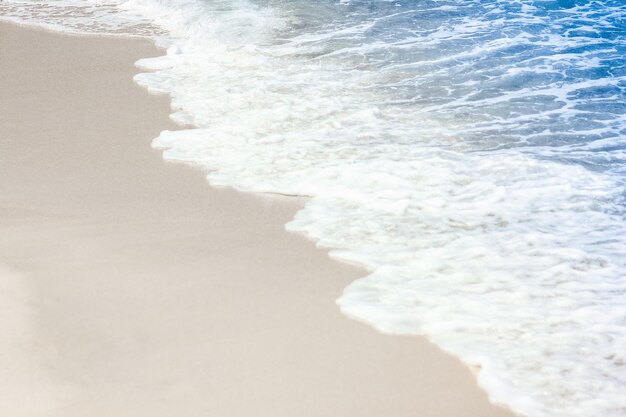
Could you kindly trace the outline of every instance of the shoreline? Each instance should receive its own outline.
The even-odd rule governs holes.
[[[15,386],[11,395],[0,396],[0,407],[16,416],[152,416],[220,415],[237,417],[260,412],[275,416],[483,416],[513,416],[508,410],[490,404],[468,367],[422,338],[384,335],[341,314],[334,301],[348,283],[361,276],[364,270],[334,260],[303,236],[285,231],[284,226],[301,206],[301,199],[250,194],[210,187],[198,168],[165,162],[149,143],[161,130],[178,128],[169,119],[169,96],[152,96],[132,81],[135,60],[160,54],[150,40],[61,34],[0,21],[0,85],[5,98],[0,114],[0,213],[0,261],[11,272],[0,272],[3,289],[9,274],[26,286],[13,286],[4,294],[23,294],[24,301],[14,308],[0,328],[22,328],[26,322],[32,325],[31,331],[16,336],[9,360],[27,364],[14,372],[34,376]],[[38,409],[21,409],[20,394],[47,397]]]

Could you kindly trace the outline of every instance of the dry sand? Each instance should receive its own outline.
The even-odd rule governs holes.
[[[357,268],[332,261],[304,237],[284,232],[284,225],[301,205],[302,200],[252,195],[210,188],[199,170],[182,165],[165,163],[149,143],[162,129],[175,128],[168,120],[168,98],[151,96],[132,82],[134,60],[160,53],[148,41],[66,36],[2,23],[0,27],[0,261],[0,415],[14,417],[257,417],[473,417],[512,416],[507,410],[490,405],[468,368],[421,338],[387,336],[342,315],[334,302],[344,286],[364,273]]]

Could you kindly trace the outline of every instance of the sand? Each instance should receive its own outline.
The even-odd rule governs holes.
[[[168,120],[168,97],[152,96],[132,82],[135,59],[160,54],[148,40],[67,36],[1,23],[0,28],[0,388],[0,414],[13,417],[187,417],[206,416],[233,417],[265,416],[278,417],[510,417],[510,412],[490,404],[469,369],[422,338],[384,335],[341,314],[334,301],[348,283],[364,274],[363,270],[331,260],[311,242],[283,229],[304,201],[300,199],[247,194],[209,187],[202,173],[193,167],[165,162],[149,143],[161,130],[177,128]]]

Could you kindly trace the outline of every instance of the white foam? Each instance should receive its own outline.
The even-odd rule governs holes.
[[[159,28],[138,14],[119,9],[120,1],[116,0],[48,0],[44,1],[30,0],[2,0],[0,4],[0,20],[10,21],[15,23],[41,27],[49,30],[80,34],[107,36],[153,37],[163,33]]]

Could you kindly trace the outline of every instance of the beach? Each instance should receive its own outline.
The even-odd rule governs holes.
[[[199,168],[162,161],[161,152],[150,148],[151,140],[165,129],[178,129],[169,119],[169,97],[151,95],[132,81],[135,60],[162,54],[148,40],[64,35],[0,22],[0,282],[0,327],[4,334],[0,359],[0,410],[13,417],[270,416],[505,417],[513,414],[490,403],[469,368],[422,338],[384,335],[341,314],[334,301],[348,283],[366,274],[362,269],[332,260],[310,240],[284,230],[284,226],[304,204],[304,199],[238,192],[210,187]]]

